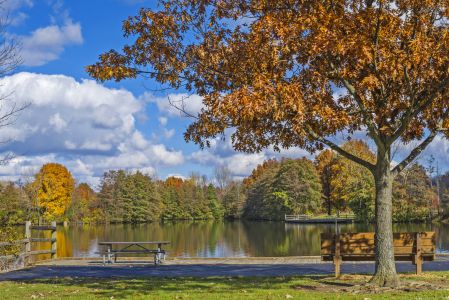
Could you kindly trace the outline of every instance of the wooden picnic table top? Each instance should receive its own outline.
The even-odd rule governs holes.
[[[170,244],[170,242],[168,241],[127,241],[123,242],[100,242],[97,244],[102,245],[120,245],[145,244],[165,244],[163,245]]]

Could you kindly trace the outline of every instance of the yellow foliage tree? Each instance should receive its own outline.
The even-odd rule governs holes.
[[[50,163],[43,165],[38,174],[36,174],[33,184],[38,192],[37,193],[38,206],[44,211],[44,218],[47,220],[54,220],[63,216],[72,201],[72,196],[74,189],[75,182],[71,174],[64,165],[54,163]]]

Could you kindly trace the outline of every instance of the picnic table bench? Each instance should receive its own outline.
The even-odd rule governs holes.
[[[375,232],[365,232],[363,233],[351,233],[337,234],[321,233],[321,257],[323,261],[333,261],[335,268],[335,275],[337,278],[340,274],[340,266],[343,261],[375,261]],[[433,261],[435,258],[435,232],[408,232],[406,233],[393,233],[394,255],[396,261],[410,261],[416,265],[416,274],[422,273],[422,265],[423,261]]]
[[[154,264],[156,265],[160,264],[162,260],[165,260],[166,252],[161,246],[171,244],[167,241],[147,241],[137,242],[131,241],[133,242],[99,242],[98,245],[106,247],[100,253],[103,257],[103,264],[117,262],[117,256],[120,254],[150,254],[154,255]],[[157,249],[151,249],[148,247],[152,245],[157,245]]]

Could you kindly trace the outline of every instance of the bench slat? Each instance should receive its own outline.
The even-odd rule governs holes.
[[[368,261],[375,260],[374,232],[367,232],[363,233],[346,233],[338,235],[327,233],[321,234],[321,252],[322,260],[329,261],[333,261],[336,266],[336,274],[339,274],[339,261],[349,261],[353,260]],[[393,236],[394,251],[395,259],[399,261],[411,261],[415,263],[418,260],[430,261],[435,259],[436,243],[436,237],[435,232],[419,232],[419,249],[417,249],[417,232],[409,232],[407,233],[394,233]],[[421,261],[417,264],[417,274],[418,272],[418,264],[421,269]],[[339,245],[338,249],[338,253],[335,245],[337,241]]]
[[[109,253],[113,254],[120,253],[165,253],[165,250],[159,250],[161,251],[155,250],[112,250],[109,252],[106,251],[102,252],[98,252],[101,253],[107,254]]]
[[[397,239],[413,239],[416,234],[416,233],[420,233],[422,239],[431,239],[435,237],[435,232],[410,232],[406,233],[393,233],[394,238]],[[339,234],[341,240],[348,239],[357,239],[355,240],[364,239],[374,239],[374,232],[366,232],[362,233],[343,233]],[[321,233],[321,237],[324,239],[332,239],[336,236],[335,235],[334,233]]]
[[[374,246],[375,242],[374,239],[365,241],[366,240],[360,240],[353,239],[349,240],[340,240],[340,244],[343,245],[348,244],[352,245],[357,244],[365,246]],[[417,243],[413,240],[403,240],[395,239],[393,240],[394,246],[412,246],[416,244]],[[333,246],[334,242],[334,240],[328,239],[324,239],[326,240],[322,240],[321,247],[324,248],[328,247]],[[432,239],[421,239],[421,245],[424,246],[430,246],[434,245],[434,240]]]
[[[372,261],[376,260],[374,255],[369,255],[361,254],[359,255],[345,255],[341,256],[343,261]],[[413,257],[413,255],[395,255],[395,261],[412,261]],[[435,254],[424,254],[421,258],[425,261],[433,261],[435,258]],[[323,256],[322,257],[322,261],[333,261],[333,255],[325,255]]]

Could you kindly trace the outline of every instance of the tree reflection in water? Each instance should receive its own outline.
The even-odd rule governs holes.
[[[320,233],[325,232],[333,233],[336,229],[334,224],[286,224],[282,222],[225,221],[177,221],[173,222],[142,224],[120,224],[84,225],[74,225],[67,227],[58,227],[58,257],[93,257],[98,255],[98,241],[146,241],[167,240],[172,243],[167,249],[170,257],[254,257],[320,255]],[[434,230],[437,234],[437,248],[439,252],[449,252],[449,224],[395,224],[394,231],[409,232]],[[373,225],[357,224],[342,224],[338,226],[340,232],[351,232],[374,231]]]

